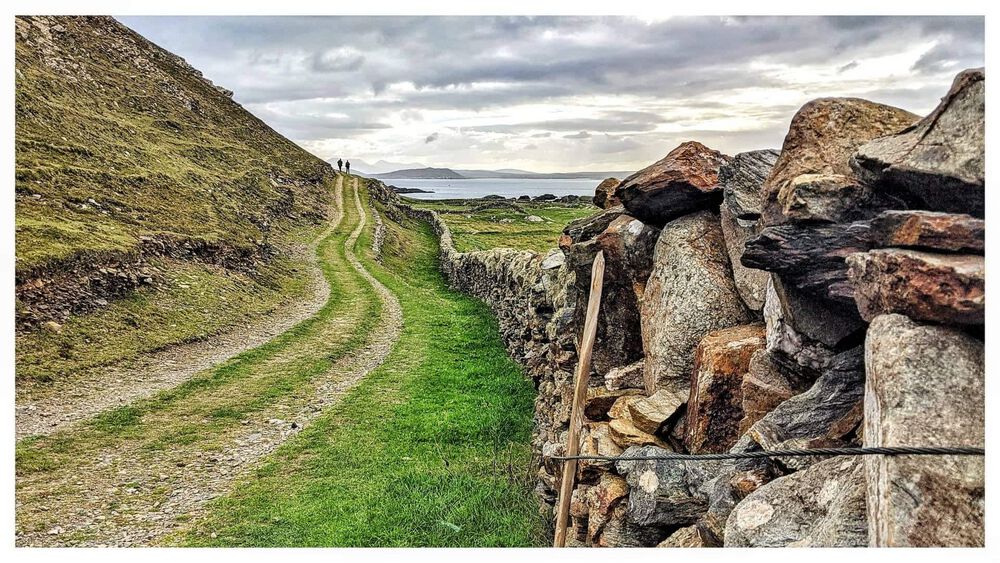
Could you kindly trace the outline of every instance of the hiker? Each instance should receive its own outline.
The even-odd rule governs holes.
[[[349,160],[345,163],[347,175],[348,174],[350,174],[350,164]]]
[[[342,159],[338,159],[337,163],[338,167],[338,170],[342,172],[343,170],[343,161]]]

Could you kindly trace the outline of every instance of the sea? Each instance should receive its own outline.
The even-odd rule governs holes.
[[[594,190],[601,180],[589,179],[485,179],[384,179],[385,184],[399,187],[424,189],[432,193],[416,193],[400,194],[408,198],[428,200],[449,199],[464,199],[479,198],[490,195],[496,195],[509,198],[527,195],[533,198],[545,194],[560,196],[570,195],[593,196]]]

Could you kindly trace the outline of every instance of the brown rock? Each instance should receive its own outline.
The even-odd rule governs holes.
[[[871,227],[874,239],[883,246],[982,254],[985,247],[985,221],[965,214],[952,214],[918,210],[904,211],[885,211],[872,220]]]
[[[596,206],[605,209],[622,204],[615,192],[621,181],[612,177],[604,180],[596,187],[593,201]]]
[[[764,327],[758,324],[733,327],[710,333],[700,342],[695,352],[695,364],[691,379],[690,396],[688,402],[685,444],[691,453],[710,452],[715,453],[727,451],[740,436],[740,423],[744,416],[742,394],[742,383],[749,370],[750,361],[755,352],[763,350],[766,344]]]
[[[864,446],[954,446],[983,447],[985,438],[984,346],[982,341],[951,328],[921,325],[901,315],[876,316],[869,329],[865,355],[867,375],[865,394]],[[873,456],[865,458],[870,546],[982,546],[984,542],[984,458],[963,456]]]
[[[647,282],[641,305],[642,342],[645,354],[644,375],[648,394],[663,389],[683,394],[688,392],[695,348],[704,335],[712,331],[749,322],[751,315],[741,300],[735,286],[718,218],[710,212],[704,211],[675,220],[664,227],[655,247],[653,270]]]
[[[567,265],[575,274],[575,283],[580,300],[587,300],[593,260],[599,250],[604,252],[606,264],[597,333],[592,359],[594,370],[599,374],[634,362],[643,358],[639,309],[639,301],[652,268],[653,254],[659,231],[627,215],[619,215],[607,224],[606,228],[590,240],[571,245],[567,253]],[[580,305],[575,310],[575,325],[582,332],[587,307]]]
[[[963,324],[983,324],[985,307],[985,259],[980,255],[948,255],[901,249],[878,249],[848,257],[850,279],[855,288],[855,298],[862,316],[869,321],[882,313],[902,313],[914,319]]]
[[[593,421],[599,421],[607,419],[608,412],[618,399],[624,396],[633,395],[642,395],[644,390],[637,388],[630,388],[613,390],[609,390],[605,387],[589,387],[584,412],[586,418]]]
[[[610,433],[609,424],[605,422],[589,422],[584,425],[581,435],[580,450],[580,455],[607,456],[618,456],[624,451],[612,438]],[[601,460],[578,460],[578,481],[583,482],[590,482],[599,478],[601,474],[611,468],[613,462]]]
[[[597,484],[588,489],[588,527],[587,540],[590,545],[599,545],[605,526],[617,507],[624,504],[628,494],[628,486],[624,478],[610,473],[604,473]]]
[[[678,529],[656,547],[663,548],[691,548],[714,547],[720,547],[714,540],[714,538],[697,524]]]
[[[739,424],[739,433],[742,434],[749,430],[751,426],[773,410],[784,401],[808,389],[809,382],[799,377],[786,375],[772,359],[766,350],[756,350],[750,360],[748,371],[741,384],[743,418]]]
[[[860,147],[852,159],[852,165],[860,177],[882,191],[902,193],[910,199],[910,207],[983,216],[985,209],[985,74],[983,69],[972,69],[958,74],[950,90],[933,112],[918,123],[895,135],[876,139]]]
[[[622,206],[614,206],[593,215],[575,220],[568,224],[564,229],[559,241],[559,247],[567,254],[570,246],[574,244],[591,240],[606,229],[611,222],[626,212]]]
[[[633,423],[629,415],[620,418],[612,419],[609,425],[610,435],[613,441],[623,448],[627,448],[631,446],[640,446],[653,445],[668,449],[670,447],[657,437],[651,434],[638,429]]]
[[[686,397],[663,389],[648,397],[643,397],[628,403],[628,410],[633,425],[640,430],[652,434],[656,434],[664,423],[676,414],[678,410],[686,401]]]
[[[778,193],[777,200],[783,219],[787,222],[812,223],[836,223],[869,217],[872,213],[872,208],[883,205],[873,201],[875,193],[871,188],[863,185],[853,177],[836,174],[800,174],[782,187]]]
[[[722,199],[722,190],[718,184],[719,167],[731,158],[694,141],[688,141],[675,148],[661,160],[623,180],[618,188],[617,193],[630,214],[647,223],[661,226],[678,217],[703,209],[718,206]]]
[[[763,187],[763,219],[766,226],[779,224],[785,221],[778,195],[803,174],[837,175],[850,178],[855,177],[848,161],[859,146],[875,138],[896,133],[917,121],[918,116],[897,108],[854,98],[822,98],[807,103],[793,117],[779,157]]]

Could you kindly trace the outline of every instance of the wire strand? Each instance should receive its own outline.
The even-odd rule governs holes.
[[[574,460],[619,461],[700,461],[784,457],[870,455],[946,455],[985,456],[985,449],[976,447],[922,447],[894,446],[892,447],[861,447],[767,450],[744,452],[701,454],[666,454],[651,456],[632,456],[628,455],[616,456],[583,455],[571,456],[550,456],[549,459],[563,461]]]

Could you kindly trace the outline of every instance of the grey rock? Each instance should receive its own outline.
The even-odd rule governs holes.
[[[763,310],[766,332],[767,351],[774,361],[788,370],[806,375],[818,375],[829,362],[835,353],[830,347],[799,332],[795,325],[795,319],[787,314],[776,289],[780,281],[772,278],[768,282]]]
[[[629,486],[628,512],[629,520],[636,524],[647,526],[658,525],[663,526],[692,525],[707,508],[707,498],[697,495],[692,495],[690,483],[691,475],[687,467],[688,462],[651,460],[643,461],[616,461],[616,468],[619,473],[625,476]],[[621,456],[653,456],[667,454],[668,450],[653,446],[629,447]]]
[[[953,328],[922,325],[902,315],[890,314],[875,318],[870,327],[866,344],[866,366],[868,373],[865,397],[864,446],[983,446],[985,441],[984,342]],[[865,459],[871,546],[982,546],[984,542],[984,459],[980,457],[946,456],[876,456]]]
[[[820,462],[805,470],[779,478],[757,489],[736,505],[726,521],[724,547],[865,547],[868,543],[863,462],[856,458],[842,457]]]
[[[645,352],[644,377],[649,394],[662,388],[681,393],[688,392],[695,348],[703,336],[711,331],[751,322],[751,315],[741,300],[736,289],[717,216],[707,210],[678,219],[665,226],[655,245],[652,272],[647,282],[641,303],[641,323],[643,348]]]
[[[727,205],[723,205],[720,209],[720,222],[734,276],[735,285],[741,298],[748,308],[754,311],[761,311],[763,306],[767,283],[769,276],[768,272],[744,266],[741,261],[747,241],[756,237],[758,233],[756,221],[749,221],[737,218]]]
[[[860,147],[851,159],[852,166],[861,179],[885,191],[903,192],[913,200],[913,206],[918,208],[983,216],[985,209],[985,69],[971,69],[957,75],[950,90],[932,113],[914,125],[895,135],[876,139]]]
[[[756,221],[761,215],[761,187],[778,158],[779,151],[771,149],[742,152],[737,154],[731,160],[720,167],[718,178],[719,184],[723,189],[725,205],[737,219]]]

